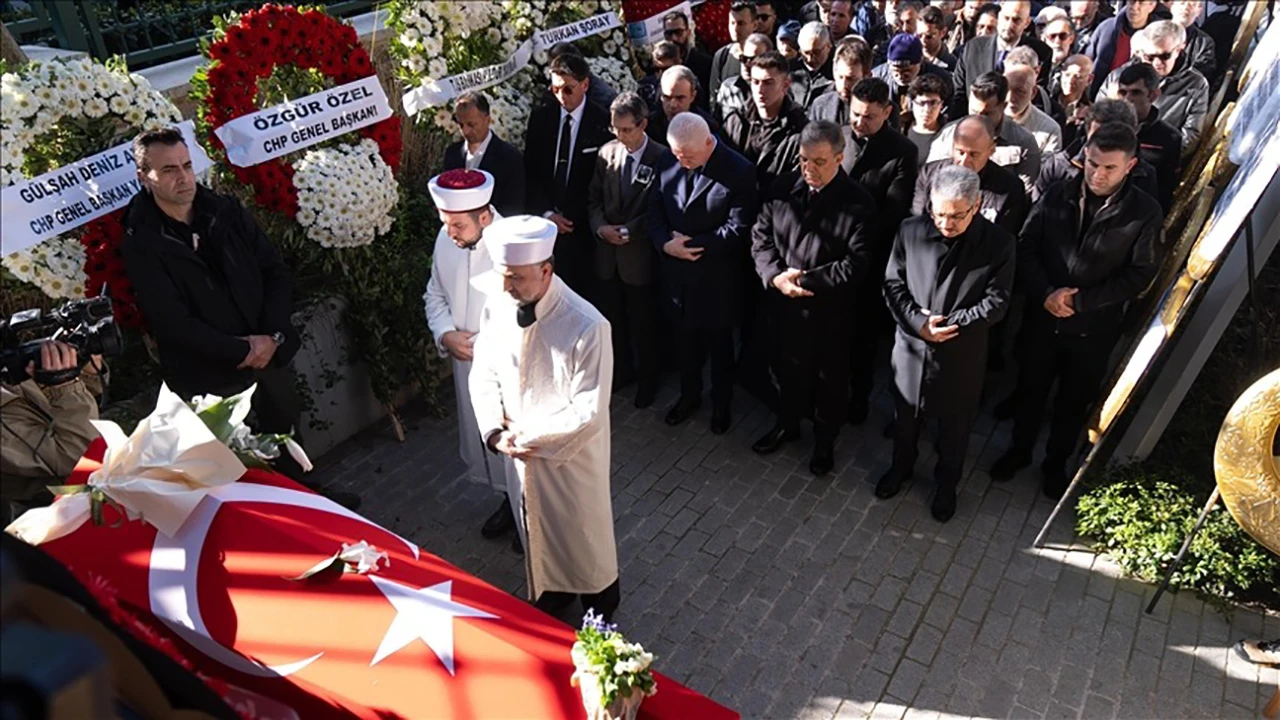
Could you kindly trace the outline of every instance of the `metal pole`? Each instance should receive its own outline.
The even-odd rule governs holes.
[[[1152,613],[1159,600],[1171,581],[1172,577],[1180,566],[1191,544],[1206,520],[1208,515],[1215,507],[1220,495],[1219,489],[1215,486],[1213,491],[1197,520],[1172,562],[1155,594],[1145,610],[1146,614]]]

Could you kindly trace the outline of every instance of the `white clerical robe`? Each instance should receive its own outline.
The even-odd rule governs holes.
[[[594,307],[566,286],[559,277],[553,277],[549,290],[535,305],[536,320],[527,328],[518,327],[516,303],[506,294],[490,297],[476,347],[471,379],[471,397],[482,438],[505,427],[515,433],[518,445],[533,448],[533,457],[523,461],[502,455],[508,467],[508,491],[525,549],[530,600],[547,591],[587,594],[600,592],[619,578],[610,489],[610,404],[613,364],[610,325]]]
[[[488,451],[480,437],[470,399],[469,380],[473,363],[452,358],[442,344],[442,335],[453,330],[478,332],[485,303],[491,291],[501,291],[501,281],[493,271],[492,260],[482,238],[470,249],[459,248],[442,227],[435,241],[431,271],[424,298],[427,322],[439,353],[451,358],[459,429],[460,454],[466,465],[468,477],[474,481],[488,484],[498,490],[506,491],[506,481],[503,463]],[[502,217],[493,210],[495,220]]]

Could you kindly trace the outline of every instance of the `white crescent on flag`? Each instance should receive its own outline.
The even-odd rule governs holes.
[[[157,532],[151,553],[148,586],[151,611],[177,634],[209,657],[235,670],[257,677],[286,676],[298,672],[322,656],[323,652],[291,663],[269,666],[253,661],[212,639],[201,615],[197,583],[200,555],[213,520],[222,504],[229,502],[256,502],[320,510],[360,521],[395,536],[409,548],[416,560],[421,552],[416,545],[320,495],[273,486],[244,482],[235,482],[212,489],[172,537]]]

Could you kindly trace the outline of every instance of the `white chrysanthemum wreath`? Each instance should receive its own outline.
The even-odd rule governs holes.
[[[369,244],[378,236],[389,232],[394,218],[393,212],[398,198],[397,187],[391,170],[380,156],[378,143],[364,138],[358,144],[344,144],[308,151],[295,165],[294,183],[298,190],[299,209],[296,218],[310,237],[325,248],[351,247]]]
[[[111,148],[144,130],[159,129],[182,119],[178,108],[141,76],[128,73],[122,61],[97,62],[86,58],[30,63],[0,77],[0,186],[6,187]],[[34,284],[53,299],[81,298],[86,294],[85,253],[76,231],[47,240],[29,249],[4,256],[3,266],[20,280]]]

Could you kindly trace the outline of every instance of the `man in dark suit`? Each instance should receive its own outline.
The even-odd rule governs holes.
[[[650,139],[645,132],[649,110],[636,93],[624,92],[616,98],[611,108],[611,124],[617,139],[604,145],[599,151],[588,200],[591,229],[596,238],[595,271],[602,311],[611,324],[615,368],[613,385],[616,390],[636,379],[638,383],[635,406],[644,409],[654,402],[661,367],[658,357],[656,304],[652,291],[654,251],[645,217],[649,207],[649,196],[656,182],[655,168],[669,153],[664,145]]]
[[[953,95],[951,103],[952,117],[961,117],[968,113],[969,87],[981,76],[992,71],[1003,73],[1004,59],[1010,51],[1019,46],[1031,47],[1040,59],[1039,77],[1038,81],[1042,86],[1047,83],[1049,69],[1052,64],[1052,52],[1047,45],[1026,32],[1030,24],[1030,3],[1026,0],[1003,0],[1000,4],[1000,11],[997,22],[997,32],[994,36],[976,37],[969,41],[961,51],[953,75]]]
[[[699,91],[695,101],[698,107],[705,111],[710,109],[710,90],[712,56],[698,48],[694,40],[694,30],[689,17],[679,9],[666,14],[663,19],[664,38],[680,46],[683,54],[683,64],[692,70],[699,82]]]
[[[1017,400],[1012,447],[990,468],[993,481],[1007,481],[1030,462],[1052,386],[1058,383],[1045,455],[1043,493],[1059,498],[1067,487],[1068,464],[1107,374],[1109,358],[1120,337],[1125,305],[1143,295],[1159,270],[1157,251],[1161,243],[1163,214],[1157,200],[1135,187],[1129,176],[1137,161],[1138,138],[1131,128],[1114,122],[1094,130],[1087,142],[1083,176],[1050,186],[1034,208],[1023,229],[1018,250],[1019,288],[1027,299],[1023,330],[1019,337],[1021,364],[1015,395]]]
[[[550,87],[557,100],[556,104],[537,108],[531,113],[525,139],[526,212],[541,215],[555,223],[559,232],[555,250],[556,273],[579,294],[590,299],[594,242],[589,226],[587,199],[599,147],[610,140],[608,110],[585,100],[589,85],[589,67],[581,56],[565,53],[550,64]]]
[[[835,438],[844,419],[851,333],[850,307],[854,289],[865,281],[867,265],[866,251],[875,209],[871,196],[847,176],[841,165],[845,144],[841,128],[830,121],[816,121],[806,126],[800,137],[800,171],[782,174],[764,194],[761,211],[752,232],[752,252],[756,270],[767,291],[766,299],[776,346],[776,366],[780,389],[778,420],[775,427],[753,444],[753,451],[766,456],[799,436],[801,418],[813,411],[815,442],[809,469],[817,476],[832,470]]]
[[[881,79],[868,78],[854,86],[850,103],[850,124],[845,130],[846,145],[842,164],[849,177],[868,191],[877,210],[874,231],[868,244],[869,276],[881,279],[899,223],[907,216],[918,171],[915,145],[890,125],[891,103],[888,85]],[[878,281],[857,285],[853,299],[856,328],[855,351],[850,357],[850,395],[847,419],[853,424],[861,424],[867,418],[878,342],[890,323]]]
[[[524,213],[525,199],[525,175],[524,158],[517,149],[492,132],[489,101],[482,93],[467,91],[458,96],[454,105],[454,118],[460,129],[464,139],[447,147],[444,156],[444,170],[456,169],[481,170],[489,172],[495,178],[491,203],[503,217]]]
[[[1015,238],[980,215],[979,179],[973,171],[962,166],[948,166],[938,173],[930,190],[929,215],[909,218],[898,232],[884,280],[884,294],[897,325],[893,361],[896,407],[892,468],[878,481],[874,494],[883,500],[895,496],[914,470],[920,429],[926,419],[939,420],[938,459],[934,473],[937,485],[930,512],[937,521],[946,522],[955,514],[957,485],[961,477],[974,415],[980,405],[990,326],[1005,315],[1012,290],[1015,261]]]
[[[677,425],[688,419],[701,403],[703,364],[710,353],[713,410],[711,430],[718,435],[728,431],[734,374],[733,325],[739,313],[738,300],[743,256],[748,252],[750,230],[755,218],[757,203],[756,179],[752,163],[714,138],[703,117],[684,112],[672,119],[667,135],[673,155],[659,161],[657,186],[651,194],[648,217],[650,238],[662,257],[663,296],[673,322],[681,371],[681,397],[664,418],[668,425]]]

